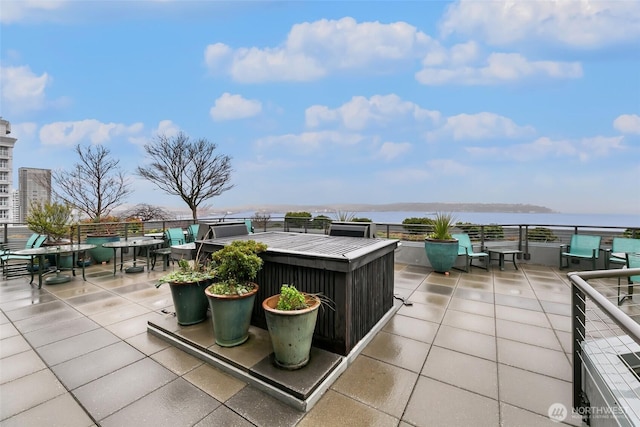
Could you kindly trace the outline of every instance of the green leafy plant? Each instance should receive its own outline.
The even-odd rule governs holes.
[[[216,278],[218,281],[209,287],[209,292],[219,295],[231,295],[235,294],[242,295],[253,290],[254,284],[250,282],[254,280],[263,265],[263,261],[257,254],[263,252],[267,249],[267,245],[251,240],[244,241],[237,240],[212,254],[213,265],[216,270]]]
[[[452,240],[451,230],[454,224],[454,216],[450,213],[437,212],[434,219],[432,221],[432,231],[427,237],[431,239],[440,240]]]
[[[54,202],[53,203],[47,202],[44,203],[34,202],[30,205],[30,209],[26,218],[26,222],[28,226],[33,232],[46,235],[50,241],[59,241],[69,235],[70,227],[69,223],[72,209],[70,205],[64,203]]]
[[[165,283],[192,283],[201,282],[214,279],[216,275],[215,270],[211,268],[211,266],[198,263],[194,261],[189,261],[181,258],[178,262],[178,269],[159,278],[156,287],[158,287]]]
[[[283,284],[281,287],[280,296],[277,303],[276,308],[278,310],[288,311],[295,310],[299,310],[307,308],[308,306],[305,295],[301,292],[293,285]]]

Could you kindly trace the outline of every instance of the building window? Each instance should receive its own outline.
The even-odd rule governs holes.
[[[0,184],[0,193],[8,194],[8,185],[6,184]]]
[[[0,169],[4,169],[8,168],[8,160],[6,159],[0,159]]]
[[[5,156],[5,157],[9,155],[9,152],[7,147],[0,147],[0,156]]]

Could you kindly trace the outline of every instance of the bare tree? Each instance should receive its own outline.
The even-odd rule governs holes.
[[[124,212],[121,216],[128,219],[133,218],[138,219],[142,221],[161,220],[165,220],[172,219],[173,215],[164,209],[163,208],[143,203],[136,205],[129,209]]]
[[[74,149],[81,160],[73,166],[72,171],[60,170],[52,171],[52,193],[66,203],[72,205],[98,223],[102,217],[107,216],[115,208],[124,203],[125,199],[132,191],[123,172],[119,169],[119,161],[110,156],[110,150],[101,145],[91,145],[84,147],[78,144]]]
[[[151,159],[151,165],[137,167],[138,175],[152,182],[167,194],[179,196],[188,206],[191,210],[193,219],[197,221],[197,208],[203,202],[216,196],[234,187],[229,182],[232,170],[230,164],[231,157],[224,155],[214,155],[217,145],[201,138],[193,142],[181,131],[177,136],[171,138],[164,135],[160,135],[150,143],[144,146],[146,153]]]

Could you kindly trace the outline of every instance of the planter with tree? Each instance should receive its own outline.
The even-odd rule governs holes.
[[[262,306],[265,311],[266,319],[274,353],[274,361],[277,366],[289,370],[302,369],[309,361],[309,356],[318,313],[321,302],[317,296],[300,292],[294,286],[285,284],[281,288],[280,294],[274,295],[264,300]]]
[[[58,246],[70,243],[70,222],[72,207],[66,203],[54,202],[33,202],[30,206],[29,211],[25,220],[29,229],[36,233],[48,236],[42,246]],[[48,262],[54,264],[60,268],[72,268],[72,254],[60,254],[56,257],[47,258]]]
[[[236,240],[211,255],[216,273],[215,282],[205,290],[210,305],[216,344],[225,347],[237,346],[245,342],[248,338],[248,334],[255,297],[259,287],[254,281],[264,262],[257,254],[266,250],[267,245],[251,240],[246,241]]]
[[[171,291],[178,324],[183,325],[190,325],[202,322],[206,319],[207,310],[209,306],[207,297],[204,292],[206,288],[210,285],[216,273],[208,265],[182,259],[178,261],[178,269],[161,277],[156,287],[160,286],[164,283],[168,283]]]
[[[458,255],[458,241],[452,237],[451,230],[454,225],[454,219],[452,214],[438,212],[432,222],[432,231],[425,239],[425,249],[426,255],[433,269],[437,272],[448,274],[455,263]]]
[[[119,166],[119,161],[110,156],[110,150],[101,145],[89,145],[84,147],[79,144],[74,148],[80,160],[68,170],[58,170],[52,171],[52,193],[58,198],[82,212],[91,223],[101,224],[94,227],[97,234],[87,233],[86,242],[96,245],[96,248],[89,251],[94,262],[108,262],[114,256],[111,249],[104,250],[101,245],[107,241],[119,240],[118,234],[113,232],[105,221],[112,210],[125,202],[127,197],[132,191],[129,183],[124,173]],[[81,232],[79,228],[79,242]]]

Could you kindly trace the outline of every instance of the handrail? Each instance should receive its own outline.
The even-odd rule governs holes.
[[[583,377],[583,350],[582,341],[585,337],[586,327],[586,301],[587,296],[619,327],[635,342],[640,345],[640,325],[636,322],[590,285],[586,280],[601,278],[619,278],[640,275],[640,268],[625,268],[613,270],[602,270],[566,273],[572,285],[572,331],[573,353],[573,407],[581,414],[588,413],[587,403],[582,389]]]

